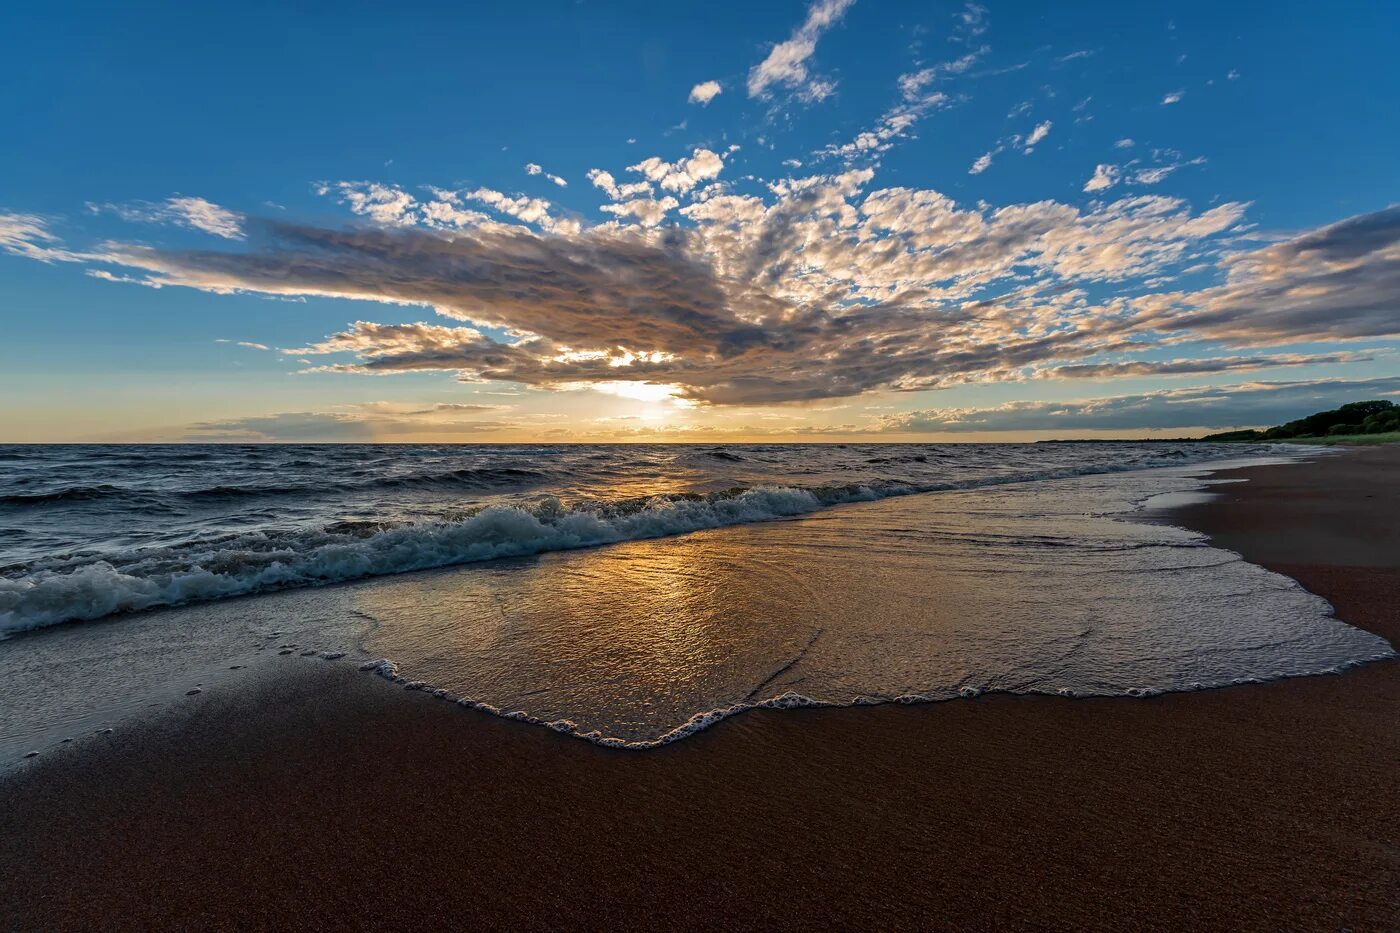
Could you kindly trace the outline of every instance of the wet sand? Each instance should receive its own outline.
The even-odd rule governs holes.
[[[133,732],[97,738],[65,755],[46,757],[0,788],[0,926],[17,929],[296,928],[446,925],[487,928],[1107,928],[1394,929],[1400,925],[1400,663],[1380,662],[1341,674],[1138,700],[992,696],[933,705],[750,712],[660,751],[622,753],[462,709],[326,662],[288,656],[282,671],[243,693],[193,696],[177,714]],[[1217,501],[1183,508],[1172,517],[1329,598],[1342,619],[1400,643],[1400,447],[1380,447],[1299,464],[1243,470]]]

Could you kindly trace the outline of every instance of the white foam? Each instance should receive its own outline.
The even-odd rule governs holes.
[[[784,487],[757,487],[731,496],[702,499],[655,498],[633,511],[613,515],[594,510],[568,510],[553,499],[531,510],[515,506],[491,506],[459,522],[440,522],[391,528],[366,538],[333,537],[305,549],[225,551],[208,556],[225,570],[213,571],[199,565],[173,570],[144,567],[139,561],[123,569],[101,560],[70,571],[43,569],[18,578],[0,579],[0,636],[69,621],[90,620],[116,613],[291,587],[320,585],[359,578],[671,535],[809,513],[835,501],[856,501],[878,498],[876,492],[861,486],[823,500],[809,490]]]
[[[1265,678],[1233,678],[1209,683],[1197,682],[1175,689],[1133,686],[1115,694],[1077,691],[1068,687],[1040,686],[1022,690],[993,690],[965,686],[954,693],[905,694],[891,698],[879,698],[863,695],[844,700],[828,700],[789,691],[760,701],[741,702],[695,713],[686,722],[649,739],[630,739],[606,734],[597,729],[586,730],[570,719],[547,719],[535,716],[522,709],[506,710],[486,702],[463,697],[423,681],[407,681],[393,660],[382,658],[359,665],[359,670],[374,673],[411,690],[426,692],[460,706],[508,720],[546,728],[561,734],[604,747],[636,751],[651,750],[691,737],[737,715],[760,709],[785,710],[804,708],[849,708],[897,704],[906,705],[926,705],[993,694],[1046,696],[1068,699],[1097,696],[1116,696],[1143,699],[1173,692],[1195,692],[1248,683],[1265,683]],[[1397,654],[1392,650],[1383,651],[1339,665],[1321,673],[1336,673],[1371,662],[1393,659]],[[1316,675],[1318,671],[1301,669],[1294,671],[1279,671],[1270,680]]]

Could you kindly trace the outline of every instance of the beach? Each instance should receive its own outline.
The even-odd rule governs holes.
[[[1400,922],[1400,732],[1400,664],[1382,660],[1340,673],[1141,698],[989,695],[921,705],[748,711],[682,741],[647,751],[618,751],[460,707],[345,667],[289,656],[240,690],[208,692],[149,722],[45,756],[0,786],[0,911],[9,929],[300,928],[444,925],[485,928],[1079,928],[1394,929]],[[1400,495],[1395,487],[1400,448],[1389,446],[1217,474],[1216,498],[1161,515],[1296,581],[1331,603],[1341,621],[1400,642]]]

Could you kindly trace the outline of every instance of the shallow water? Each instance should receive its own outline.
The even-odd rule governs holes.
[[[300,588],[54,627],[0,642],[0,677],[8,685],[0,716],[0,759],[183,701],[186,689],[221,690],[246,672],[297,664],[357,664],[451,699],[607,743],[642,747],[679,738],[750,706],[936,700],[993,691],[1067,695],[1138,695],[1329,672],[1393,653],[1385,640],[1334,620],[1325,601],[1185,530],[1140,521],[1139,503],[1164,502],[1201,489],[1204,467],[1179,467],[982,486],[839,505],[784,518],[580,550],[555,551],[321,588]]]

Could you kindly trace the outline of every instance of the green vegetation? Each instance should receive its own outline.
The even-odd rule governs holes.
[[[1206,436],[1202,439],[1208,441],[1284,441],[1320,444],[1334,444],[1353,443],[1376,444],[1400,440],[1400,406],[1386,400],[1369,400],[1345,404],[1336,409],[1316,413],[1263,431],[1251,430],[1230,431]]]
[[[1333,435],[1317,438],[1292,438],[1287,442],[1327,446],[1344,444],[1369,445],[1375,445],[1400,442],[1400,431],[1375,434],[1355,434]]]

